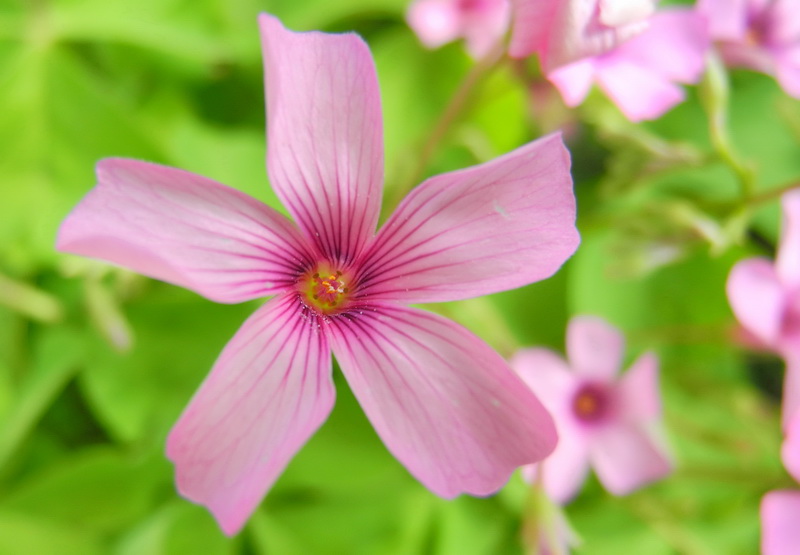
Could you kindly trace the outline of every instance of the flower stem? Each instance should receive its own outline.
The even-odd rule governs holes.
[[[700,89],[701,100],[707,113],[710,139],[715,152],[719,157],[732,171],[740,183],[740,204],[744,209],[755,192],[755,174],[751,165],[740,157],[733,146],[730,136],[727,116],[729,104],[729,85],[727,73],[721,60],[716,56],[711,55],[708,60],[706,73]]]
[[[504,54],[506,46],[504,38],[497,42],[491,50],[482,58],[478,61],[466,75],[454,93],[445,109],[430,132],[422,146],[416,164],[406,180],[393,189],[391,202],[385,204],[392,210],[399,202],[421,179],[431,159],[441,143],[453,125],[463,113],[478,84],[505,60]]]

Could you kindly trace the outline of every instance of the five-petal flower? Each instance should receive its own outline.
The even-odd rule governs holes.
[[[518,351],[511,360],[512,367],[541,399],[555,420],[559,438],[556,450],[540,464],[528,466],[525,470],[529,477],[541,471],[546,494],[563,504],[576,494],[586,475],[590,461],[604,487],[615,495],[624,495],[644,484],[663,477],[672,470],[672,463],[661,436],[661,404],[658,386],[658,361],[652,353],[643,354],[619,380],[615,378],[622,361],[624,341],[620,333],[600,318],[582,316],[571,319],[567,331],[566,347],[569,363],[548,349],[532,348]]]
[[[167,454],[176,466],[178,488],[183,495],[210,508],[226,533],[237,533],[294,454],[327,417],[334,402],[330,355],[333,351],[353,391],[388,449],[428,488],[446,498],[465,492],[481,495],[497,491],[517,466],[540,460],[553,450],[557,438],[552,420],[538,400],[495,351],[467,330],[440,316],[403,305],[410,303],[451,301],[518,287],[550,276],[573,253],[578,243],[568,154],[559,137],[550,135],[485,164],[430,178],[410,193],[376,235],[383,174],[382,125],[376,74],[368,48],[356,34],[292,33],[271,15],[260,16],[265,71],[268,147],[267,168],[272,185],[295,222],[245,194],[185,171],[132,160],[108,159],[97,164],[98,184],[63,222],[57,243],[60,250],[106,260],[185,287],[219,302],[237,302],[274,295],[245,322],[224,350],[168,437]]]

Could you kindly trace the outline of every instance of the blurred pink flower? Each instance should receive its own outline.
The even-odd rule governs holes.
[[[517,466],[542,459],[553,449],[557,436],[550,416],[502,358],[471,332],[440,316],[403,305],[412,303],[452,301],[517,287],[548,277],[573,253],[578,243],[568,153],[557,135],[547,136],[488,163],[430,178],[410,193],[375,236],[383,181],[382,122],[375,69],[367,45],[355,34],[291,33],[274,16],[260,16],[265,72],[269,179],[295,222],[251,197],[206,178],[184,171],[133,160],[107,159],[97,164],[98,184],[66,219],[59,232],[58,249],[103,259],[188,288],[215,301],[231,303],[272,295],[237,331],[169,435],[166,454],[176,465],[178,491],[193,501],[208,506],[228,535],[238,531],[296,452],[327,417],[334,403],[331,355],[333,351],[353,391],[387,448],[428,488],[446,498],[465,492],[484,496],[499,489]]]
[[[480,58],[486,55],[494,44],[498,42],[509,27],[509,7],[508,0],[414,0],[407,13],[407,22],[427,48],[436,48],[462,37],[466,40],[468,52],[475,58]]]
[[[783,215],[783,227],[775,264],[765,258],[750,258],[739,262],[732,268],[727,283],[727,293],[733,312],[743,327],[768,348],[783,356],[786,362],[786,375],[784,383],[783,412],[784,424],[800,407],[800,191],[796,190],[785,194],[782,199]]]
[[[794,555],[800,552],[800,491],[794,490],[780,490],[767,493],[762,499],[761,506],[762,540],[761,546],[763,555]],[[782,458],[785,466],[794,479],[800,482],[800,411],[794,413],[791,423],[787,426],[786,435],[782,448]]]
[[[658,361],[652,353],[643,354],[620,379],[615,378],[623,358],[624,340],[620,333],[600,318],[583,316],[573,318],[568,325],[566,343],[568,363],[550,350],[540,348],[524,349],[516,353],[510,362],[515,370],[544,403],[555,419],[559,440],[555,451],[540,464],[527,467],[525,471],[529,478],[539,470],[545,490],[556,502],[564,503],[574,496],[583,482],[590,463],[605,487],[614,495],[624,495],[647,483],[665,476],[672,470],[672,463],[663,441],[661,426],[661,405],[658,384]]]
[[[539,55],[543,70],[547,73],[558,67],[588,56],[596,56],[608,51],[644,30],[648,24],[648,18],[654,11],[658,0],[511,0],[512,10],[512,34],[509,54],[513,57],[522,58],[535,54]]]
[[[559,89],[567,105],[573,107],[582,103],[595,81],[630,121],[638,121],[657,118],[685,98],[684,90],[676,83],[695,84],[703,74],[705,56],[710,45],[704,19],[692,10],[686,9],[663,10],[651,17],[649,27],[640,34],[603,54],[585,58],[549,72],[546,77]]]
[[[697,8],[708,18],[708,25],[712,38],[718,41],[721,54],[729,65],[745,67],[774,76],[784,90],[793,97],[800,98],[800,6],[796,0],[698,0]]]

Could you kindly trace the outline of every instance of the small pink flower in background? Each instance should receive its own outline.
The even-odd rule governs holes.
[[[676,83],[692,84],[699,80],[703,72],[709,41],[704,19],[691,9],[672,9],[659,12],[650,18],[650,25],[641,33],[606,53],[582,59],[549,72],[546,77],[559,89],[566,104],[571,107],[581,104],[595,81],[630,121],[638,121],[657,118],[685,98],[684,90]]]
[[[698,0],[698,10],[706,16],[711,37],[717,41],[722,56],[729,65],[749,68],[774,76],[787,94],[800,99],[800,6],[796,0]]]
[[[800,490],[779,490],[767,493],[762,499],[761,506],[762,539],[761,546],[763,555],[796,555],[800,550]],[[800,482],[800,412],[796,412],[787,428],[786,436],[782,448],[782,457],[785,467],[794,478]]]
[[[559,440],[556,451],[541,463],[527,468],[528,477],[539,471],[546,492],[557,502],[564,503],[576,494],[584,480],[590,464],[605,487],[614,495],[624,495],[649,482],[662,478],[672,471],[673,466],[664,444],[661,432],[661,404],[658,383],[658,361],[652,353],[643,354],[621,378],[616,377],[622,363],[624,340],[620,333],[600,318],[583,316],[573,318],[568,326],[566,340],[567,362],[551,350],[539,348],[524,349],[516,353],[510,362],[515,370],[544,403],[555,419]]]
[[[408,9],[407,22],[427,48],[437,48],[447,43],[461,38],[465,39],[468,51],[472,57],[478,59],[486,55],[505,33],[508,28],[510,11],[508,0],[415,0]]]
[[[800,191],[791,191],[782,197],[783,227],[775,264],[765,258],[752,258],[740,261],[732,268],[727,283],[727,294],[733,311],[742,326],[765,347],[778,353],[785,359],[786,365],[782,410],[784,426],[788,424],[788,420],[800,407]]]
[[[573,253],[578,243],[568,152],[557,134],[545,137],[488,163],[430,178],[410,193],[376,235],[383,177],[382,122],[375,69],[367,45],[354,34],[294,33],[270,15],[260,17],[265,72],[268,146],[267,167],[272,185],[295,222],[251,197],[206,178],[184,171],[133,160],[107,159],[97,164],[98,184],[66,219],[59,232],[58,249],[116,263],[150,276],[184,286],[215,301],[233,303],[273,295],[235,334],[169,435],[166,454],[175,464],[179,492],[209,508],[227,534],[237,533],[296,452],[327,417],[334,404],[331,351],[364,410],[389,450],[428,488],[446,498],[465,492],[484,496],[501,488],[516,467],[543,459],[557,443],[555,429],[548,413],[502,358],[476,336],[446,318],[404,305],[412,303],[453,301],[517,287],[548,277]]]
[[[513,57],[522,58],[538,53],[543,70],[547,73],[558,67],[588,56],[596,56],[608,51],[647,28],[649,18],[653,13],[658,0],[512,0],[512,34],[509,54]]]

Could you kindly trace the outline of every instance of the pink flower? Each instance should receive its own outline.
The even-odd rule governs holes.
[[[709,28],[712,38],[718,41],[721,54],[730,65],[750,68],[774,76],[785,91],[795,98],[800,98],[800,10],[796,0],[698,0],[698,8],[708,19]]]
[[[789,418],[800,406],[800,191],[793,191],[783,196],[783,228],[775,264],[764,258],[750,258],[739,262],[732,268],[727,283],[727,294],[734,313],[741,325],[766,347],[779,353],[786,361],[783,404],[784,426]]]
[[[647,28],[649,17],[654,11],[658,0],[512,0],[512,35],[509,53],[512,57],[522,58],[538,53],[545,73],[584,57],[598,55],[608,51]]]
[[[761,546],[763,555],[794,555],[800,551],[800,491],[792,490],[771,491],[763,497],[761,504],[762,542]],[[786,436],[782,448],[782,458],[785,466],[795,479],[800,482],[800,412],[796,412],[787,428]]]
[[[709,40],[704,20],[691,9],[673,9],[659,12],[650,19],[650,25],[646,30],[608,52],[592,57],[588,57],[549,72],[546,77],[559,89],[566,104],[572,107],[582,104],[594,80],[630,121],[638,121],[657,118],[685,98],[684,90],[675,83],[697,83],[703,72],[705,55],[709,47]]]
[[[498,42],[508,28],[509,20],[509,9],[508,0],[415,0],[408,9],[407,22],[427,48],[436,48],[462,37],[466,40],[469,53],[475,58],[480,58],[486,55],[494,44]]]
[[[355,34],[291,33],[274,16],[260,16],[267,96],[268,174],[275,190],[295,222],[252,198],[206,178],[175,169],[132,160],[110,159],[98,163],[98,184],[66,219],[58,235],[58,249],[106,260],[191,289],[215,301],[230,303],[274,295],[246,321],[224,350],[168,437],[167,455],[176,465],[178,490],[186,497],[210,508],[227,534],[237,533],[295,453],[327,417],[334,403],[331,357],[333,351],[355,395],[389,450],[428,488],[446,498],[465,492],[484,496],[500,488],[517,466],[544,458],[553,448],[557,437],[550,416],[498,354],[465,329],[440,316],[404,306],[410,303],[445,302],[517,287],[552,275],[578,245],[568,154],[558,136],[545,137],[486,164],[430,178],[410,193],[375,236],[383,180],[382,123],[376,74],[367,45]]]
[[[661,406],[657,380],[657,358],[651,353],[643,354],[619,380],[615,378],[622,361],[624,341],[620,333],[599,318],[583,316],[573,318],[568,325],[566,343],[568,363],[550,350],[538,348],[520,350],[511,360],[511,365],[543,402],[555,419],[560,440],[553,454],[540,464],[526,469],[529,476],[540,468],[545,491],[557,502],[564,503],[576,494],[586,475],[590,462],[604,486],[614,495],[624,495],[646,483],[663,477],[673,469],[660,434]]]

